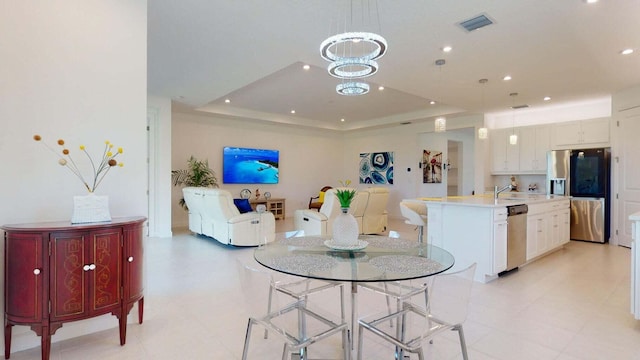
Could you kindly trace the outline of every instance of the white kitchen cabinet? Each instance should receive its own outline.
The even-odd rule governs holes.
[[[509,129],[500,129],[492,130],[491,134],[492,154],[492,173],[497,174],[511,174],[518,173],[520,168],[519,149],[519,144],[514,145],[510,144],[509,139],[512,134],[520,135],[518,129],[507,128]]]
[[[545,125],[543,126],[531,126],[519,128],[519,173],[533,173],[546,174],[547,166],[547,152],[551,150],[550,143],[550,126]]]
[[[507,269],[507,238],[508,234],[507,213],[506,208],[495,209],[493,217],[494,218],[493,233],[493,274],[497,274]]]
[[[454,271],[465,267],[473,263],[477,263],[475,280],[484,283],[497,278],[499,273],[507,269],[508,226],[506,206],[516,204],[511,201],[495,200],[491,197],[477,196],[443,198],[438,200],[423,199],[428,211],[428,231],[427,240],[430,244],[441,247],[451,253],[455,259]],[[529,213],[527,217],[527,261],[559,248],[564,240],[568,241],[568,231],[556,241],[557,245],[551,247],[551,215],[558,213],[559,228],[558,232],[562,234],[563,214],[567,214],[566,223],[568,227],[569,199],[564,200],[537,198],[530,200],[526,197],[521,201],[529,205]]]
[[[562,220],[560,212],[554,212],[549,215],[550,220],[549,223],[549,233],[550,237],[549,242],[549,247],[554,248],[561,244],[561,234],[560,229]]]
[[[610,118],[601,118],[597,119],[584,120],[552,124],[552,131],[553,145],[554,149],[574,149],[594,147],[605,147],[610,146]]]
[[[506,207],[478,206],[461,206],[427,201],[426,205],[428,209],[428,242],[433,245],[439,246],[451,253],[455,259],[454,271],[465,267],[475,262],[477,266],[475,276],[475,281],[484,283],[496,278],[499,272],[506,270],[507,248],[507,236]]]
[[[527,260],[532,259],[544,253],[549,249],[548,238],[548,216],[545,214],[540,214],[536,215],[528,215],[527,222]]]
[[[570,223],[569,200],[561,200],[548,203],[534,204],[529,204],[529,212],[527,216],[527,261],[535,258],[548,252],[556,249],[569,241],[570,237],[569,231]]]
[[[552,246],[558,246],[563,245],[567,243],[571,240],[571,204],[569,200],[563,200],[553,204],[553,209],[554,221],[558,220],[557,221],[557,228],[554,228],[552,241]]]

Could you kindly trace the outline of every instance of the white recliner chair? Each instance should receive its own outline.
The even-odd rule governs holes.
[[[275,218],[271,212],[249,212],[241,214],[233,201],[233,197],[229,191],[218,189],[194,187],[187,187],[182,190],[189,212],[189,230],[195,233],[211,237],[223,244],[237,246],[255,246],[273,241],[275,237]]]
[[[369,193],[367,204],[363,215],[361,233],[364,234],[377,234],[385,231],[388,224],[388,213],[386,209],[389,197],[389,189],[382,187],[372,187],[361,191]]]
[[[419,231],[418,237],[418,241],[423,244],[425,231],[427,227],[427,209],[426,205],[423,201],[415,200],[409,200],[405,199],[400,202],[400,210],[402,215],[405,219],[405,223],[408,224],[417,226]]]
[[[319,211],[304,209],[296,210],[294,216],[294,228],[299,231],[304,231],[305,235],[327,235],[332,233],[332,225],[334,220],[341,212],[340,203],[335,193],[337,189],[330,189],[326,191],[324,201]],[[361,228],[362,220],[355,211],[361,211],[362,202],[366,202],[366,194],[362,194],[357,192],[355,198],[352,200],[349,212],[355,217],[359,225],[359,231]]]

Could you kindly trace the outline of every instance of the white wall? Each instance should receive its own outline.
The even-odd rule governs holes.
[[[69,0],[64,1],[4,1],[0,15],[0,105],[0,160],[3,165],[0,174],[0,195],[3,205],[0,209],[0,224],[20,223],[50,220],[69,220],[72,212],[72,196],[87,194],[79,180],[66,169],[58,165],[56,156],[31,138],[38,133],[53,147],[57,138],[64,138],[72,151],[82,144],[100,153],[106,139],[125,149],[121,159],[126,166],[111,170],[96,193],[109,195],[111,216],[147,215],[146,182],[146,60],[147,0]],[[117,326],[116,317],[103,316],[98,318],[64,325],[55,335],[54,341]],[[12,352],[39,345],[41,340],[27,327],[16,326],[13,333]]]
[[[242,188],[249,188],[253,194],[258,187],[261,193],[269,190],[274,198],[286,198],[285,217],[292,217],[296,209],[304,209],[308,207],[309,197],[315,195],[324,185],[337,186],[339,180],[344,179],[342,159],[349,155],[343,149],[343,135],[331,132],[252,122],[248,120],[228,119],[217,117],[174,112],[172,130],[172,169],[185,169],[191,155],[200,160],[207,160],[217,176],[220,188],[228,189],[237,198]],[[272,185],[253,185],[222,184],[222,151],[224,146],[235,146],[279,150],[280,159],[279,176],[279,183]],[[178,204],[178,200],[182,197],[181,188],[174,188],[172,194],[172,222],[174,227],[188,227],[187,213]]]
[[[147,119],[149,128],[148,133],[149,171],[149,219],[148,224],[149,236],[162,237],[172,237],[171,224],[171,193],[172,189],[171,178],[171,155],[172,146],[171,139],[172,129],[171,100],[167,98],[148,96]]]

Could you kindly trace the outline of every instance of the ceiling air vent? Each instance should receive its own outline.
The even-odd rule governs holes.
[[[470,32],[494,23],[489,17],[483,14],[467,20],[460,22],[458,25],[465,29],[466,31]]]
[[[518,105],[510,107],[513,109],[518,109],[527,108],[530,106],[526,104],[521,104],[523,105]]]

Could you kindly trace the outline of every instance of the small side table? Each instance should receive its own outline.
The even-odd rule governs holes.
[[[285,198],[273,198],[267,199],[263,197],[259,197],[261,198],[256,198],[249,200],[253,210],[255,211],[257,205],[261,204],[265,205],[267,210],[271,212],[276,220],[284,220],[285,216]]]

